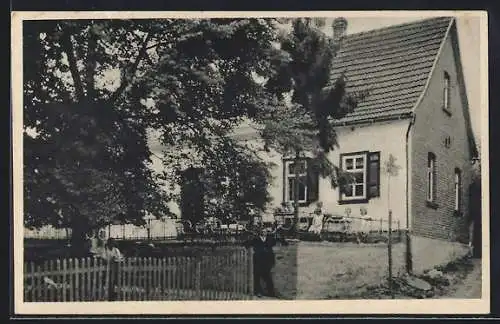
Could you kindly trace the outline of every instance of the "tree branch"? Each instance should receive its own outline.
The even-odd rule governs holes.
[[[147,50],[147,45],[153,34],[149,32],[144,39],[142,46],[135,60],[131,66],[129,71],[125,70],[125,76],[122,82],[119,87],[111,97],[109,102],[113,103],[122,95],[126,88],[132,81],[136,73],[138,67],[141,61],[146,54]]]
[[[96,55],[95,51],[97,50],[97,40],[98,42],[97,36],[91,27],[89,31],[88,42],[87,54],[86,67],[86,76],[85,81],[87,96],[92,99],[96,98],[95,84],[94,77],[96,65]]]
[[[62,37],[62,44],[65,49],[68,59],[69,67],[74,83],[76,94],[77,100],[81,100],[85,98],[83,84],[78,70],[77,65],[74,49],[71,39],[71,35],[68,31],[64,31]]]
[[[146,46],[146,50],[148,50],[159,46],[164,44],[168,44],[168,43],[163,41],[159,41],[159,42],[153,44],[147,47]]]

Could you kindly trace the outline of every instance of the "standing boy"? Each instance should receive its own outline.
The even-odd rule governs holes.
[[[254,286],[254,293],[259,297],[262,295],[266,295],[270,297],[278,297],[273,282],[271,271],[275,264],[275,255],[273,249],[276,244],[276,239],[270,234],[268,230],[258,227],[257,236],[253,238],[244,245],[251,246],[254,251],[253,264]],[[266,285],[267,294],[264,294],[261,284],[261,279]]]

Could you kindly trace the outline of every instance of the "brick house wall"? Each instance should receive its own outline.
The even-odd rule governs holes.
[[[410,140],[411,164],[411,197],[410,210],[412,230],[413,234],[418,236],[443,240],[467,242],[468,187],[471,181],[471,150],[464,112],[463,97],[461,93],[461,78],[458,67],[456,53],[453,49],[456,34],[450,32],[446,38],[433,70],[427,90],[420,104],[415,111],[416,116]],[[436,159],[435,206],[430,206],[427,202],[427,162],[429,152],[433,153]],[[455,214],[455,186],[454,182],[455,168],[460,168],[462,177],[461,200],[461,214]],[[450,83],[449,98],[449,113],[443,109],[444,99],[445,73],[449,76]]]

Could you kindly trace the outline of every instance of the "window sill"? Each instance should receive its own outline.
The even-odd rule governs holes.
[[[430,201],[426,201],[426,206],[433,209],[437,209],[438,208],[438,204],[434,202]]]
[[[452,115],[452,114],[449,108],[442,107],[442,109],[447,115],[451,117]]]
[[[357,199],[343,200],[338,200],[338,203],[342,205],[347,204],[354,204],[367,203],[369,199],[365,198],[361,198]]]

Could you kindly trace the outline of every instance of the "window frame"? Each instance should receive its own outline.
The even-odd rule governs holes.
[[[437,179],[436,164],[437,158],[435,154],[430,151],[427,156],[426,180],[426,198],[427,206],[433,208],[437,208],[436,199],[436,195],[437,191],[436,187],[437,183]]]
[[[347,159],[353,159],[353,166],[354,170],[355,170],[355,159],[361,157],[363,158],[363,195],[357,196],[355,194],[355,186],[358,184],[348,184],[352,186],[353,196],[346,197],[344,193],[340,187],[338,191],[339,195],[338,200],[339,204],[348,204],[365,203],[369,201],[369,185],[368,181],[369,177],[369,151],[361,151],[357,152],[353,152],[345,153],[340,154],[340,169],[344,172],[349,172],[345,167]],[[352,171],[353,174],[355,171]]]
[[[295,174],[289,172],[290,165],[294,163],[296,159],[283,159],[284,167],[283,175],[284,177],[284,188],[283,197],[284,202],[289,202],[294,203],[294,197],[289,197],[290,193],[289,179],[292,178],[296,179]],[[304,172],[299,174],[299,178],[303,178],[306,180],[303,182],[304,190],[304,200],[299,199],[298,202],[300,204],[307,204],[308,200],[308,183],[307,179],[308,173],[307,175],[308,167],[308,158],[300,157],[299,162],[304,162]]]

